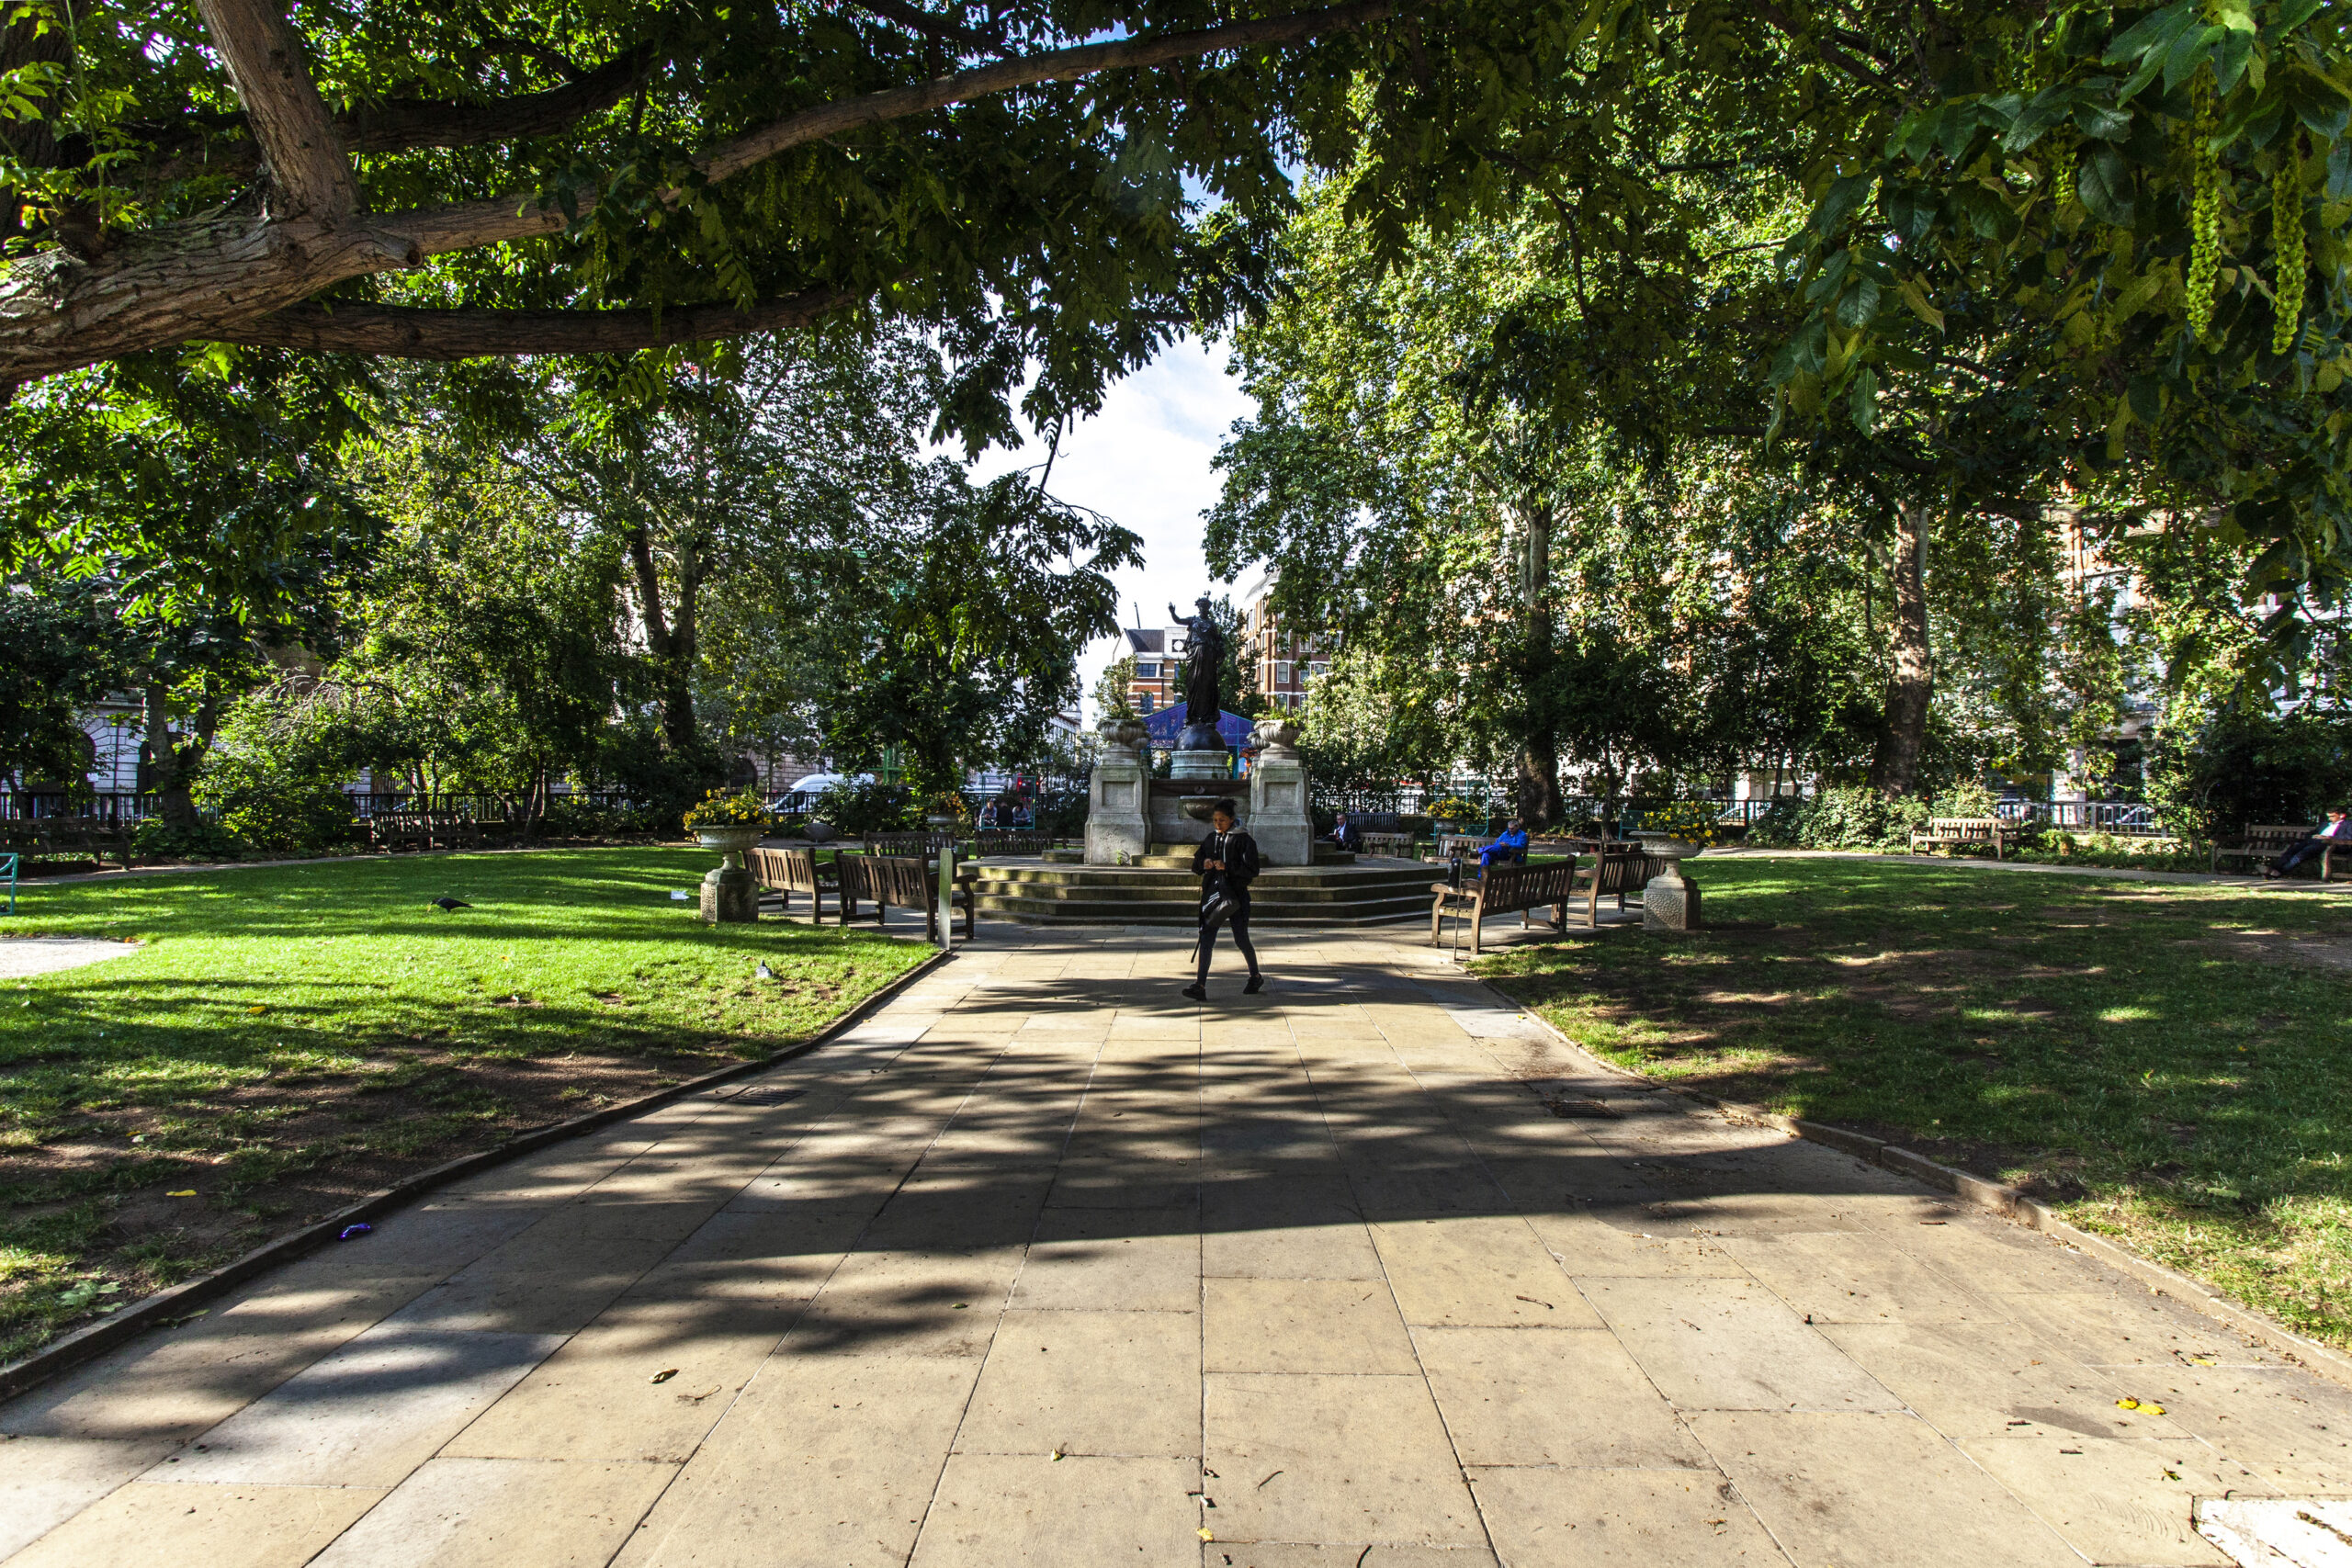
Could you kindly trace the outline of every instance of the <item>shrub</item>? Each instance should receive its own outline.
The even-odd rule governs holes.
[[[1982,818],[1996,816],[1997,797],[1990,787],[1980,781],[1970,780],[1953,784],[1933,803],[1932,815],[1937,817]]]
[[[1899,848],[1907,843],[1909,832],[1924,825],[1931,812],[1928,803],[1910,797],[1891,802],[1866,786],[1833,786],[1807,798],[1778,800],[1750,825],[1746,841],[1758,845],[1823,849]]]
[[[760,798],[748,793],[713,790],[684,813],[684,825],[690,831],[741,828],[766,828],[772,825],[773,817]]]
[[[2202,838],[2237,831],[2253,823],[2315,822],[2328,807],[2352,799],[2352,720],[2302,711],[2293,715],[2222,714],[2191,732],[2161,731],[2148,753],[2147,792],[2165,827],[2187,837]]]
[[[1703,802],[1684,801],[1645,810],[1641,815],[1639,824],[1641,830],[1668,834],[1676,838],[1711,846],[1722,842],[1725,836],[1720,808]]]
[[[921,826],[910,793],[904,786],[876,783],[854,784],[842,781],[828,787],[820,796],[811,816],[822,819],[844,835],[860,838],[868,833]]]
[[[158,818],[147,818],[135,825],[131,838],[131,854],[140,861],[232,861],[242,858],[250,847],[226,829],[211,824],[175,828]]]

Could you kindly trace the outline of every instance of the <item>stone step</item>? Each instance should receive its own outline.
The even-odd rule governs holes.
[[[981,883],[1017,883],[1025,886],[1107,887],[1143,889],[1181,889],[1185,897],[1196,896],[1199,884],[1190,872],[1148,866],[1077,868],[1048,865],[983,863],[977,872]],[[1252,886],[1253,897],[1267,899],[1306,889],[1410,888],[1424,890],[1442,876],[1437,868],[1402,865],[1394,867],[1318,868],[1279,868],[1264,873]]]
[[[1187,928],[1197,922],[1197,901],[1125,900],[1103,898],[1075,902],[1059,902],[982,892],[976,897],[980,913],[1040,926],[1132,925]],[[1275,906],[1253,899],[1252,926],[1319,928],[1393,923],[1427,919],[1430,901],[1425,896],[1372,899],[1329,907],[1290,905]]]

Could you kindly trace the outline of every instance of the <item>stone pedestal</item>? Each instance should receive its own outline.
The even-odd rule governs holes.
[[[1231,783],[1232,762],[1231,754],[1220,746],[1215,749],[1180,750],[1172,754],[1170,777],[1176,780],[1207,781],[1213,784],[1227,784]]]
[[[741,865],[729,865],[712,870],[701,880],[699,905],[701,918],[707,923],[746,923],[757,921],[759,887],[752,873]]]
[[[1085,863],[1099,865],[1120,864],[1123,856],[1139,858],[1148,853],[1151,842],[1150,806],[1151,784],[1147,764],[1138,749],[1145,735],[1143,725],[1132,720],[1105,719],[1099,727],[1103,747],[1089,778],[1090,803],[1085,839]]]
[[[1683,857],[1702,852],[1696,842],[1643,836],[1644,848],[1654,858],[1663,860],[1663,869],[1645,885],[1643,896],[1643,923],[1645,931],[1667,932],[1702,931],[1701,889],[1682,869]]]
[[[1256,733],[1262,748],[1249,778],[1249,826],[1265,864],[1303,865],[1312,863],[1314,831],[1309,807],[1306,771],[1295,745],[1296,731],[1285,718],[1272,717],[1260,721]]]

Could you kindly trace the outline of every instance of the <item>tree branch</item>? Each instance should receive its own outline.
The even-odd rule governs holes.
[[[512,310],[304,304],[210,333],[211,340],[240,344],[444,361],[489,356],[613,354],[801,327],[854,301],[854,296],[827,287],[759,301],[749,311],[723,303],[648,310]]]
[[[272,0],[198,0],[198,8],[247,114],[276,187],[286,197],[291,210],[331,220],[356,212],[359,199],[356,178],[304,60],[302,41]]]
[[[93,364],[132,352],[190,340],[233,341],[231,333],[349,278],[419,265],[432,255],[554,233],[567,226],[563,211],[534,192],[359,219],[322,208],[285,220],[223,216],[169,225],[130,237],[93,264],[47,251],[19,260],[0,276],[0,386]],[[802,111],[724,144],[698,162],[709,179],[724,179],[798,145],[1018,87],[1123,68],[1146,68],[1225,51],[1297,40],[1383,19],[1392,14],[1396,0],[1356,0],[1353,4],[1204,29],[1078,46],[968,70],[909,87],[867,94]],[[285,140],[286,122],[249,104],[265,152],[282,179],[273,138]],[[208,10],[253,15],[267,0],[202,0]],[[580,192],[582,206],[597,199],[592,186]]]

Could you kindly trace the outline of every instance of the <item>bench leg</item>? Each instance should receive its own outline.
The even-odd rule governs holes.
[[[1480,955],[1480,942],[1483,917],[1483,906],[1474,904],[1469,917],[1470,924],[1469,953],[1474,960]]]
[[[1444,895],[1440,894],[1433,900],[1430,931],[1430,945],[1434,947],[1441,944],[1442,923],[1446,899]]]

